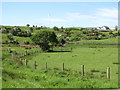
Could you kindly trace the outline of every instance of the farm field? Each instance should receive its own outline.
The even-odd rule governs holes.
[[[71,71],[65,71],[64,73],[60,71],[54,69],[54,70],[47,71],[43,70],[36,69],[38,70],[31,69],[24,67],[16,67],[13,65],[9,67],[12,69],[8,69],[4,68],[3,73],[4,73],[3,80],[2,85],[3,83],[3,89],[4,87],[9,88],[64,88],[62,87],[67,88],[117,88],[117,84],[114,83],[110,81],[104,80],[106,79],[96,78],[97,79],[93,78],[90,79],[84,78],[84,80],[82,80],[79,73]],[[17,69],[14,69],[15,68]]]
[[[6,32],[2,33],[1,32],[2,41],[0,41],[1,45],[0,49],[2,49],[2,67],[3,65],[2,72],[2,88],[118,88],[118,64],[119,66],[118,59],[118,36],[114,36],[118,34],[118,32],[113,30],[113,34],[109,34],[109,32],[101,32],[106,35],[105,36],[105,37],[100,38],[97,36],[90,36],[88,35],[96,31],[85,31],[88,34],[83,34],[84,31],[80,31],[69,28],[65,28],[65,30],[66,30],[70,29],[69,33],[72,33],[70,34],[65,34],[69,31],[65,31],[61,29],[58,31],[53,30],[52,28],[36,30],[38,29],[34,27],[34,31],[29,33],[29,29],[33,27],[19,27],[17,30],[20,28],[21,30],[18,34],[15,30],[15,35],[11,33],[13,29],[11,29],[11,32],[7,33]],[[53,32],[56,36],[58,41],[58,45],[52,47],[47,51],[45,52],[42,50],[43,48],[34,43],[34,40],[32,40],[31,36],[36,34],[40,32],[40,31]],[[110,80],[108,80],[107,75],[107,68],[110,67]],[[82,75],[82,65],[84,65],[84,78]],[[60,35],[63,35],[64,39],[61,39]],[[7,28],[11,28],[13,27],[6,26]],[[63,62],[64,64],[64,71],[63,68]],[[52,46],[52,43],[48,43],[51,45]],[[98,34],[102,35],[101,33]]]
[[[4,0],[1,2],[2,8],[2,21],[0,25],[0,60],[1,58],[0,65],[0,69],[1,73],[0,78],[0,89],[6,90],[7,89],[32,89],[36,88],[45,89],[71,89],[86,89],[84,90],[91,89],[120,89],[120,69],[119,71],[120,65],[119,57],[120,41],[120,28],[118,24],[118,8],[120,7],[118,2],[91,2],[87,1],[83,2],[79,2],[79,0],[70,2],[69,1],[65,2],[61,0],[60,2],[46,2],[40,2],[37,0],[34,1],[28,0],[24,2],[20,0],[17,2],[7,2],[10,0]]]
[[[83,43],[98,43],[102,44],[100,43],[105,44],[118,44],[118,38],[108,38],[110,39],[98,40],[83,40],[75,42],[76,43],[80,43],[78,42]]]
[[[85,70],[86,72],[90,72],[92,70],[97,70],[101,71],[98,73],[105,72],[106,70],[106,69],[108,66],[111,67],[111,80],[116,81],[117,81],[117,74],[116,74],[118,70],[117,71],[118,66],[114,64],[113,63],[118,61],[117,54],[118,54],[118,50],[115,48],[102,48],[104,49],[99,48],[95,49],[91,48],[87,49],[89,48],[81,48],[79,49],[77,48],[75,49],[71,52],[64,52],[60,53],[62,52],[56,53],[57,52],[49,53],[39,53],[34,55],[36,56],[34,56],[30,59],[29,66],[30,64],[31,68],[33,68],[33,64],[36,59],[38,66],[38,68],[42,68],[41,69],[45,67],[45,64],[47,61],[49,68],[57,68],[61,69],[63,61],[65,65],[66,70],[67,69],[68,69],[80,71],[81,65],[85,65]],[[85,53],[87,53],[87,57],[86,55]],[[108,64],[103,64],[106,63]]]
[[[118,65],[112,63],[118,62],[118,49],[116,48],[83,48],[77,47],[74,45],[71,46],[74,47],[72,51],[63,49],[62,50],[67,52],[62,52],[61,49],[57,49],[55,50],[56,52],[41,53],[37,53],[30,55],[22,57],[22,59],[27,59],[28,61],[28,65],[27,67],[19,65],[16,65],[14,61],[12,60],[7,59],[3,61],[3,87],[8,87],[12,88],[17,87],[33,87],[40,88],[45,87],[43,88],[53,87],[51,88],[58,87],[68,87],[75,88],[73,87],[82,88],[87,88],[91,87],[98,88],[117,88],[118,78]],[[78,72],[81,72],[81,65],[85,65],[85,78],[89,77],[89,80],[86,79],[86,82],[83,81],[80,73]],[[106,78],[106,70],[108,66],[111,68],[111,79],[109,82]],[[64,61],[66,71],[64,72],[66,73],[62,73],[62,64]],[[13,47],[15,51],[16,50],[20,50],[24,51],[26,49],[22,48],[24,49],[17,47]],[[34,68],[34,63],[36,60],[37,64],[38,65],[36,71]],[[48,71],[45,70],[45,65],[47,61],[48,67]],[[7,48],[9,47],[4,47],[3,50]],[[7,66],[11,67],[8,70]],[[77,85],[81,83],[83,85],[79,86],[81,85]],[[72,81],[66,81],[70,79]],[[30,81],[33,80],[33,82]],[[28,76],[31,75],[30,77]]]

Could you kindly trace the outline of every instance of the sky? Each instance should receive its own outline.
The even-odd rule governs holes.
[[[52,27],[56,26],[59,27],[63,26],[64,27],[91,27],[108,26],[111,28],[114,28],[117,24],[118,26],[118,2],[3,2],[2,5],[2,22],[0,22],[1,25],[5,25],[10,26],[8,25],[15,26],[21,26],[19,25],[25,26],[26,24],[42,26]]]

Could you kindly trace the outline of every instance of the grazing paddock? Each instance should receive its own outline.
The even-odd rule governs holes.
[[[36,48],[16,47],[2,47],[3,55],[3,77],[2,84],[3,82],[3,87],[12,87],[10,88],[19,87],[17,88],[23,87],[46,88],[50,88],[54,87],[59,88],[67,87],[72,88],[117,88],[118,82],[118,64],[119,66],[118,59],[118,47],[117,49],[115,45],[106,46],[102,45],[87,45],[67,44],[69,45],[65,45],[65,47],[57,47],[52,49],[54,50],[46,53],[41,52],[40,48]],[[20,57],[16,58],[11,58],[12,52],[11,54],[9,50],[16,51],[16,52],[25,54],[27,52],[32,54],[30,54],[24,55]]]
[[[92,72],[96,75],[101,76],[103,72],[106,72],[107,67],[110,67],[111,69],[111,81],[113,81],[117,83],[118,75],[119,74],[115,74],[118,72],[118,66],[117,64],[113,64],[114,62],[118,62],[118,52],[117,48],[74,48],[76,49],[72,49],[74,50],[70,52],[58,52],[42,53],[37,53],[30,57],[28,56],[24,57],[29,60],[28,64],[29,66],[34,69],[34,63],[36,60],[38,67],[37,65],[37,69],[41,70],[44,69],[45,69],[46,65],[46,61],[47,63],[47,68],[53,69],[55,68],[59,68],[57,69],[62,70],[62,65],[64,62],[64,68],[72,70],[81,71],[81,65],[85,65],[85,72]]]

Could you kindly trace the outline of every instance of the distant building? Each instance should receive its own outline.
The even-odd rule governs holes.
[[[99,27],[96,29],[101,30],[109,30],[111,29],[107,26],[101,26],[103,27]]]

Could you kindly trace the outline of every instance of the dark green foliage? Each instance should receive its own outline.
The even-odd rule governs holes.
[[[120,31],[118,31],[118,36],[120,36]]]
[[[89,36],[85,39],[90,40],[101,40],[101,35],[100,37],[98,36]]]
[[[5,34],[10,32],[11,30],[11,28],[4,27],[6,28],[2,27],[1,29],[3,34],[4,32]]]
[[[19,44],[18,40],[13,38],[13,36],[10,32],[7,36],[9,40],[10,41],[6,40],[5,42],[2,43],[5,44]]]
[[[113,34],[113,32],[111,31],[109,31],[109,34]]]
[[[115,30],[117,31],[118,30],[118,26],[115,26]]]
[[[9,44],[9,41],[7,40],[3,41],[2,40],[2,44]]]
[[[81,40],[81,36],[82,38],[81,33],[74,33],[76,34],[72,34],[71,39],[71,41],[77,41]]]
[[[10,32],[7,36],[9,40],[14,40],[13,36]]]
[[[58,42],[59,40],[59,44],[57,45],[62,46],[67,42],[63,39],[63,38],[59,38]]]
[[[30,32],[33,32],[33,28],[31,26],[30,28]]]
[[[61,29],[63,30],[64,29],[62,25]]]
[[[42,28],[40,27],[36,27],[36,30],[40,30]]]
[[[88,32],[84,30],[84,31],[81,32],[84,34],[88,34]]]
[[[52,28],[56,31],[59,31],[59,28],[55,26]]]
[[[31,43],[30,42],[25,40],[24,43],[25,44],[27,45]]]
[[[16,38],[15,40],[11,40],[10,43],[13,44],[19,44],[18,40]]]
[[[31,38],[34,43],[40,46],[43,51],[49,51],[50,47],[56,46],[54,45],[58,43],[58,42],[56,38],[57,37],[55,33],[51,31],[46,30],[42,31],[44,30],[40,31],[32,36]]]
[[[15,36],[24,37],[30,37],[31,35],[32,34],[28,31],[24,31],[17,27],[13,28],[14,29],[10,32]]]
[[[25,25],[28,27],[31,25],[29,24]]]
[[[61,39],[62,46],[63,45],[64,45],[66,41],[63,39]]]
[[[58,37],[58,40],[59,38],[60,40],[59,35],[63,37],[61,38],[66,42],[76,41],[85,40],[98,40],[111,38],[115,38],[119,36],[120,36],[120,35],[119,31],[106,30],[102,30],[88,29],[87,28],[84,30],[85,29],[81,30],[79,29],[81,28],[74,28],[76,27],[69,28],[65,28],[61,27],[60,30],[58,27],[54,27],[55,32]],[[19,43],[22,43],[27,44],[28,42],[23,43],[25,42],[20,39],[23,39],[30,42],[30,44],[32,44],[34,43],[28,40],[31,35],[40,31],[41,30],[46,30],[47,27],[43,26],[39,27],[36,27],[36,25],[33,25],[33,27],[29,27],[15,26],[3,26],[0,28],[3,34],[2,36],[3,36],[4,41],[1,42],[3,43],[10,44],[10,42],[13,43],[13,41],[10,41],[16,38],[19,40]],[[50,43],[49,42],[50,47],[56,46],[54,45]],[[51,28],[47,29],[50,31],[53,31],[53,29]],[[62,46],[63,45],[59,39],[60,44],[59,42],[60,46]],[[11,35],[9,34],[10,32],[11,34]],[[28,38],[23,38],[26,37]],[[15,38],[13,38],[14,36]]]

